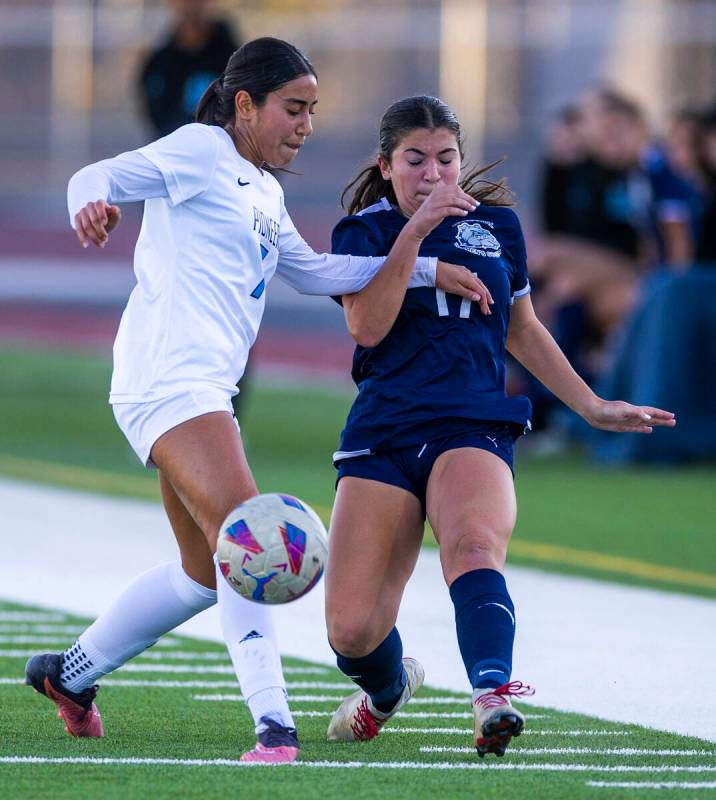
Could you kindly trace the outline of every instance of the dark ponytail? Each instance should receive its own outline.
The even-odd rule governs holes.
[[[392,204],[397,206],[397,200],[391,181],[383,179],[379,165],[375,164],[363,169],[343,190],[340,197],[341,207],[345,209],[345,196],[355,187],[348,210],[348,214],[354,214],[378,202],[384,196]]]
[[[265,102],[267,95],[289,82],[304,75],[316,75],[314,68],[303,53],[294,46],[282,40],[270,37],[263,37],[246,43],[232,54],[222,75],[211,83],[200,99],[195,114],[196,122],[223,127],[234,122],[235,116],[234,99],[239,90],[245,90],[251,97],[254,104],[259,107]]]
[[[415,130],[444,128],[454,133],[461,159],[463,158],[463,140],[461,128],[453,111],[440,99],[430,96],[413,96],[398,101],[389,107],[381,119],[379,131],[379,153],[389,164],[395,150],[409,133]],[[346,186],[341,195],[341,206],[345,208],[345,197],[353,188],[353,192],[348,209],[349,214],[355,214],[386,197],[391,204],[398,205],[391,181],[384,179],[377,164],[365,168]],[[485,205],[510,205],[513,201],[512,194],[503,181],[491,182],[480,178],[484,173],[498,164],[501,160],[482,168],[473,170],[459,183],[463,190]]]
[[[195,121],[207,124],[220,124],[216,121],[219,110],[219,95],[223,75],[211,82],[200,99],[195,112]]]

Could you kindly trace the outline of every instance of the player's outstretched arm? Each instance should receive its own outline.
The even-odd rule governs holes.
[[[574,370],[548,331],[536,317],[528,294],[515,300],[508,331],[507,347],[511,354],[563,402],[595,428],[618,432],[651,433],[654,426],[672,427],[676,424],[675,415],[671,412],[648,406],[637,406],[621,401],[607,401],[596,395]]]
[[[343,306],[349,331],[356,342],[362,346],[374,347],[389,333],[401,308],[414,262],[423,241],[444,218],[464,216],[476,208],[477,202],[457,185],[447,185],[440,181],[405,225],[398,236],[380,270],[360,292],[343,296]],[[488,289],[473,273],[463,267],[438,261],[435,284],[437,288],[478,302],[483,314],[489,314],[492,298]]]
[[[74,225],[78,239],[83,247],[87,248],[90,242],[100,247],[104,247],[108,239],[109,233],[116,228],[121,219],[121,212],[118,206],[110,204],[101,199],[96,201],[88,203],[74,215]]]
[[[121,212],[116,202],[131,202],[160,197],[170,196],[161,170],[138,151],[132,151],[85,167],[73,175],[68,184],[67,200],[70,221],[82,246],[87,248],[91,242],[99,247],[105,247],[109,235],[121,221]],[[184,198],[176,196],[174,201],[179,202]]]

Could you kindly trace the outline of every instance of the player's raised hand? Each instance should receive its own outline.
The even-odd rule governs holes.
[[[448,184],[439,180],[411,218],[406,227],[410,227],[419,238],[423,239],[445,218],[451,216],[463,217],[476,208],[479,204],[473,197],[465,192],[457,184]]]
[[[651,433],[654,426],[673,427],[676,423],[675,415],[671,412],[649,406],[637,406],[621,401],[606,401],[601,399],[585,416],[586,421],[595,428],[617,432]]]
[[[111,205],[103,200],[87,203],[74,217],[77,236],[81,244],[85,249],[91,242],[100,247],[104,247],[108,239],[109,233],[116,228],[121,219],[121,212],[119,206]]]
[[[436,287],[450,294],[455,294],[473,301],[478,302],[481,312],[486,315],[491,315],[490,306],[494,301],[486,285],[473,273],[465,267],[438,260],[436,271]]]

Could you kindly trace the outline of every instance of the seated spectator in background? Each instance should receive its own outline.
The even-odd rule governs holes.
[[[688,224],[690,210],[687,183],[677,175],[659,149],[654,147],[643,112],[635,102],[609,89],[600,89],[587,92],[580,106],[579,123],[586,157],[574,169],[568,197],[569,215],[565,232],[610,248],[642,263],[658,261],[669,264],[682,264],[690,260],[693,245]]]
[[[716,266],[716,108],[703,117],[698,138],[698,158],[703,178],[706,194],[704,214],[699,238],[697,244],[697,260],[702,263]]]
[[[228,23],[213,16],[211,0],[169,0],[167,4],[173,16],[173,24],[167,39],[148,55],[140,70],[138,84],[145,116],[158,136],[167,135],[183,125],[193,122],[196,107],[205,90],[223,71],[230,56],[241,44],[240,39],[233,34]]]
[[[535,303],[541,317],[551,322],[551,331],[582,377],[590,382],[602,368],[605,342],[619,329],[635,305],[642,276],[655,264],[664,263],[682,271],[692,261],[694,250],[693,210],[687,182],[677,175],[661,151],[652,147],[646,120],[637,104],[610,89],[598,88],[585,93],[576,111],[563,112],[551,133],[542,193],[544,226],[549,234],[530,267],[535,281]],[[552,400],[536,389],[527,391],[534,404],[536,421],[548,418]],[[554,170],[554,151],[561,171]]]
[[[663,145],[664,156],[672,170],[684,181],[691,214],[690,219],[694,241],[698,248],[698,241],[701,234],[707,193],[706,185],[699,156],[699,150],[703,127],[703,114],[692,110],[682,110],[675,115],[667,132]]]
[[[570,187],[575,171],[586,157],[584,144],[580,129],[581,115],[577,105],[568,105],[558,111],[551,125],[546,144],[546,152],[542,167],[540,186],[541,200],[540,204],[542,229],[549,234],[565,233],[569,234],[569,199]]]
[[[716,183],[716,109],[707,115],[683,111],[677,115],[664,142],[663,155],[670,167],[688,186],[696,244],[696,261],[687,271],[661,270],[643,282],[636,307],[629,315],[624,331],[610,355],[609,369],[599,382],[597,391],[617,393],[633,403],[647,393],[652,402],[665,404],[678,410],[680,435],[670,440],[645,444],[627,436],[618,443],[598,435],[589,438],[595,458],[609,463],[713,461],[716,450],[716,428],[712,412],[716,404],[716,372],[710,368],[716,361],[716,322],[711,299],[716,291]]]

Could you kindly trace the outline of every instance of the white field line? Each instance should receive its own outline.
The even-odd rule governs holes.
[[[124,680],[112,678],[103,678],[102,683],[107,686],[120,686],[140,688],[155,687],[162,689],[201,688],[234,688],[237,683],[228,681],[154,681]],[[426,720],[435,717],[441,719],[472,719],[472,712],[434,712],[402,712],[400,716]],[[428,705],[465,704],[470,700],[457,697],[414,697],[410,702],[411,707],[417,705]],[[348,685],[305,681],[286,681],[287,689],[331,689],[337,686],[339,689],[352,688],[353,684]],[[288,699],[295,703],[331,703],[341,699],[338,695],[297,695],[291,694]],[[192,696],[191,700],[226,702],[243,702],[244,698],[239,694],[202,694]],[[0,685],[16,686],[24,683],[24,678],[0,678]],[[549,719],[549,714],[525,714],[526,719]],[[312,711],[303,713],[304,715],[330,716],[330,712]],[[290,670],[289,666],[284,672]]]
[[[472,713],[450,713],[410,712],[406,712],[398,711],[396,717],[403,719],[447,719],[472,718]],[[297,711],[293,710],[291,715],[301,717],[332,717],[334,712],[330,711],[326,712],[320,711]]]
[[[29,635],[0,635],[0,642],[11,644],[27,644],[50,645],[67,646],[68,640],[67,636],[30,635]]]
[[[183,643],[179,640],[175,638],[167,636],[164,636],[151,647],[160,648],[164,648],[177,647],[182,645]]]
[[[419,698],[412,698],[410,701],[410,706],[421,705],[469,705],[469,698],[464,699],[460,698],[436,696],[437,697]],[[334,702],[341,699],[340,696],[332,695],[295,695],[291,694],[288,699],[295,702],[313,702],[317,703]],[[243,701],[244,697],[240,694],[221,694],[219,695],[194,695],[192,699],[200,701]],[[525,717],[532,720],[537,719],[547,719],[550,715],[542,714],[526,714]],[[467,717],[472,716],[468,712]]]
[[[194,653],[190,651],[168,651],[164,652],[146,652],[135,658],[139,660],[149,659],[156,660],[184,660],[209,661],[228,660],[228,654],[224,652],[214,652]],[[330,669],[326,667],[297,667],[287,666],[282,669],[285,675],[326,675],[330,673]],[[0,649],[0,657],[17,658],[28,658],[37,654],[37,649]],[[194,671],[205,671],[203,665],[197,664]]]
[[[145,688],[193,688],[197,689],[236,688],[236,682],[210,681],[169,681],[157,680],[151,681],[112,679],[103,679],[103,685],[107,686]],[[577,736],[594,736],[603,735],[607,736],[628,735],[629,731],[597,730],[565,730],[554,729],[550,730],[525,730],[522,735],[531,734]],[[386,728],[389,733],[419,733],[458,734],[463,735],[472,733],[471,729],[445,728]],[[399,712],[398,716],[405,718],[469,718],[473,715],[469,712],[459,713]],[[243,700],[242,695],[193,695],[192,700],[224,700],[239,701]],[[294,716],[331,716],[332,712],[304,711],[294,711]],[[0,678],[0,685],[24,685],[24,678]],[[286,682],[287,688],[318,688],[304,682]],[[548,715],[527,715],[530,719],[548,718]],[[299,701],[294,696],[290,696],[290,700]],[[332,700],[341,698],[329,698]]]
[[[34,624],[0,624],[0,633],[7,634],[23,635],[36,634],[78,634],[83,632],[87,626],[77,625],[45,624],[38,625]]]
[[[237,680],[229,681],[212,681],[190,680],[183,681],[161,680],[147,680],[102,678],[102,686],[146,688],[179,689],[183,688],[194,689],[237,689]],[[25,682],[23,677],[15,678],[0,678],[0,685],[19,685]],[[307,687],[305,682],[287,682],[287,688],[313,688],[309,683]],[[336,696],[337,701],[341,696]]]
[[[102,683],[107,686],[136,686],[147,687],[156,686],[162,689],[179,689],[183,688],[194,689],[236,689],[238,685],[236,678],[232,681],[165,681],[161,680],[145,681],[130,679],[125,680],[121,678],[103,678]],[[353,688],[353,684],[327,683],[320,681],[286,681],[286,689],[339,689],[343,691]],[[340,700],[340,694],[333,699]]]
[[[116,671],[142,673],[189,674],[193,673],[210,674],[235,674],[232,666],[220,666],[157,664],[143,664],[131,663],[121,667]],[[326,669],[316,668],[297,668],[285,667],[284,674],[325,674],[330,672]],[[339,682],[329,683],[327,682],[320,686],[316,684],[315,688],[330,688],[343,689],[355,687],[353,683]],[[163,652],[156,656],[163,656]]]
[[[595,788],[614,788],[637,789],[695,789],[699,790],[716,788],[716,782],[622,782],[600,781],[587,781],[585,785]]]
[[[226,688],[235,689],[238,685],[237,680],[229,681],[173,680],[147,680],[103,678],[102,685],[111,686],[146,688],[212,688],[219,689]],[[352,688],[353,684],[342,686],[338,684],[328,684],[321,682],[293,681],[286,681],[286,689],[322,689],[338,687],[343,689]],[[15,678],[0,678],[0,685],[16,685],[25,681],[23,677]],[[231,699],[241,699],[240,695],[230,695]],[[337,696],[330,699],[339,700],[341,696]],[[211,698],[217,696],[211,694]]]
[[[170,661],[175,660],[180,661],[184,660],[209,661],[225,661],[229,664],[229,657],[226,650],[218,652],[213,651],[205,652],[179,651],[172,651],[156,652],[149,650],[142,653],[135,658],[138,660],[165,660]],[[307,668],[322,674],[328,672],[327,668],[319,667]],[[291,668],[295,670],[305,668]]]
[[[208,674],[234,674],[234,669],[230,666],[177,665],[151,664],[137,664],[133,663],[124,665],[117,670],[123,672],[146,673],[185,674],[197,673]]]
[[[532,730],[528,729],[523,731],[521,735],[590,736],[628,736],[631,732],[620,730],[597,730],[575,729],[566,730],[552,729]],[[415,734],[464,735],[473,735],[472,728],[441,727],[424,728],[404,727],[397,727],[393,726],[382,729],[381,733],[398,734]]]
[[[400,711],[395,715],[402,718],[425,719],[467,719],[473,716],[471,712],[406,712]],[[242,701],[243,697],[239,695],[193,695],[191,699],[199,701]],[[334,713],[330,711],[292,711],[293,716],[312,717],[331,717]],[[296,702],[317,702],[316,698],[312,696],[297,697],[289,694],[289,701]],[[328,697],[318,702],[335,701],[341,698]]]
[[[67,636],[35,635],[0,635],[0,643],[15,644],[44,644],[51,645],[53,644],[62,645],[67,643]],[[172,646],[176,647],[179,643],[176,639],[163,639],[155,643],[154,647],[168,647]],[[83,631],[80,627],[79,632]]]
[[[513,756],[534,755],[571,755],[630,756],[645,756],[703,757],[712,758],[716,756],[716,751],[700,750],[654,749],[628,748],[608,748],[604,749],[582,748],[524,748],[513,745],[511,751]],[[428,753],[475,753],[475,747],[461,747],[421,746],[419,752]]]
[[[626,766],[598,766],[579,764],[544,764],[477,762],[467,762],[460,764],[440,762],[365,762],[297,761],[284,766],[299,768],[355,769],[450,770],[566,772],[609,773],[709,773],[715,771],[716,767],[704,766],[658,766],[654,767]],[[219,759],[121,758],[75,757],[8,756],[0,758],[0,763],[29,764],[62,764],[67,763],[100,765],[119,765],[219,766],[238,767],[269,766],[273,768],[278,765],[262,765],[257,762],[242,762],[235,760]]]
[[[55,621],[59,622],[66,621],[66,616],[62,614],[50,612],[14,611],[0,611],[0,621],[31,622],[48,622]]]

